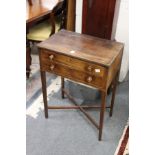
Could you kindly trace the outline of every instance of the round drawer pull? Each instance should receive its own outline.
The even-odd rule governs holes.
[[[92,77],[90,75],[87,79],[87,82],[91,82],[92,81]]]
[[[88,72],[89,70],[91,72],[93,68],[91,67],[93,66],[88,66],[87,70],[88,68]]]
[[[55,66],[53,65],[51,65],[50,68],[52,70],[54,70]]]
[[[54,55],[50,55],[49,58],[51,61],[54,57]]]

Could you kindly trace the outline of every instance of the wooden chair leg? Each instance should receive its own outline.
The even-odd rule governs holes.
[[[64,88],[64,79],[65,78],[61,77],[61,95],[63,100],[64,98],[64,90],[63,92]]]
[[[31,56],[31,50],[30,45],[28,41],[26,41],[26,76],[28,79],[31,71],[31,69],[30,68],[32,59]]]
[[[103,127],[104,115],[105,107],[106,97],[106,93],[102,91],[101,90],[101,94],[102,98],[101,97],[102,101],[100,111],[100,115],[99,128],[99,137],[98,138],[100,142],[102,138],[102,131]]]
[[[44,102],[44,106],[45,118],[48,118],[48,110],[47,97],[46,83],[46,73],[43,71],[41,71],[41,76],[42,86],[43,98]]]
[[[118,78],[118,73],[115,78],[114,83],[112,90],[112,97],[111,101],[110,110],[109,116],[112,117],[113,111],[114,102],[115,98],[116,90]]]

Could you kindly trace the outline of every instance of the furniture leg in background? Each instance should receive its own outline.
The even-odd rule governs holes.
[[[37,23],[45,19],[50,15],[51,15],[50,18],[51,19],[50,22],[52,23],[50,23],[53,28],[50,35],[53,34],[55,32],[54,25],[55,27],[55,22],[53,22],[53,14],[52,12],[56,10],[54,10],[61,2],[62,1],[54,0],[50,1],[52,0],[47,1],[43,0],[27,0],[26,7],[26,40],[26,75],[28,79],[30,74],[31,56],[31,52],[30,48],[29,41],[34,42],[36,41],[37,43],[43,40],[36,40],[34,39],[36,35],[33,36],[33,38],[31,33],[31,39],[27,36],[29,33],[30,28],[35,27],[35,23],[37,26]],[[49,36],[49,35],[47,35],[47,39]],[[48,29],[46,25],[45,28],[47,28]],[[44,34],[46,34],[45,32]]]
[[[28,41],[27,40],[26,47],[26,77],[29,78],[31,70],[30,68],[31,64],[31,59],[32,61],[31,56],[31,51],[30,46]]]
[[[64,90],[63,92],[64,88],[64,79],[65,78],[61,77],[61,93],[63,100],[64,98]]]

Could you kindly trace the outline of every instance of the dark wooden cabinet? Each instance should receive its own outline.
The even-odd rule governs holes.
[[[116,18],[118,13],[118,12],[116,9],[120,8],[117,6],[116,8],[116,5],[119,0],[83,0],[83,6],[82,23],[82,33],[91,35],[102,38],[111,39],[113,40],[114,39],[112,33],[114,33],[116,32],[112,30],[115,29],[116,23],[115,23],[114,22],[114,14]],[[117,22],[117,20],[115,20],[115,22]]]

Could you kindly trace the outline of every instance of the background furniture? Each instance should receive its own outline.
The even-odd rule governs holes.
[[[65,19],[64,16],[64,11],[63,9],[65,8],[64,3],[66,1],[62,1],[56,6],[55,6],[50,14],[50,16],[46,19],[40,22],[35,24],[35,25],[30,28],[29,27],[29,31],[27,35],[27,40],[33,42],[38,42],[43,41],[47,39],[48,39],[48,37],[57,32],[61,29],[65,27],[64,22],[63,20]]]
[[[113,83],[112,97],[111,104],[108,108],[110,108],[110,116],[112,116],[114,102],[117,82],[119,74],[121,62],[123,51],[123,44],[118,42],[110,41],[94,37],[86,35],[83,35],[69,31],[61,30],[56,34],[45,41],[37,45],[40,50],[39,54],[40,60],[40,65],[43,95],[44,103],[45,117],[48,118],[48,109],[78,109],[85,114],[88,119],[92,122],[99,131],[99,140],[101,140],[102,134],[103,122],[104,116],[106,96],[109,86]],[[88,106],[78,105],[76,101],[69,95],[65,89],[64,82],[64,78],[68,78],[68,79],[88,85],[99,89],[101,93],[102,98],[102,102],[100,106],[92,106],[94,105]],[[62,98],[64,98],[64,93],[76,106],[48,106],[47,100],[46,83],[46,72],[53,73],[62,77]],[[99,124],[84,110],[88,108],[100,108],[100,117]]]
[[[28,33],[30,27],[34,26],[35,23],[42,20],[44,18],[50,17],[49,16],[50,14],[57,5],[61,2],[63,1],[61,0],[34,0],[32,1],[33,5],[29,5],[29,3],[27,0],[26,7],[27,11],[26,12],[26,30],[27,32],[25,33]],[[30,73],[31,57],[30,52],[31,54],[30,50],[30,46],[28,41],[27,39],[26,46],[26,75],[28,79]]]
[[[76,18],[75,20],[76,5],[76,0],[67,0],[67,16],[66,29],[71,31],[75,31],[75,22]]]
[[[82,33],[87,34],[94,36],[96,36],[102,38],[111,39],[113,40],[115,35],[116,25],[118,13],[119,7],[118,3],[116,8],[116,1],[118,0],[83,0],[83,6],[82,23]],[[114,21],[114,17],[115,15],[115,19]]]
[[[32,0],[28,0],[29,5],[33,5]]]

